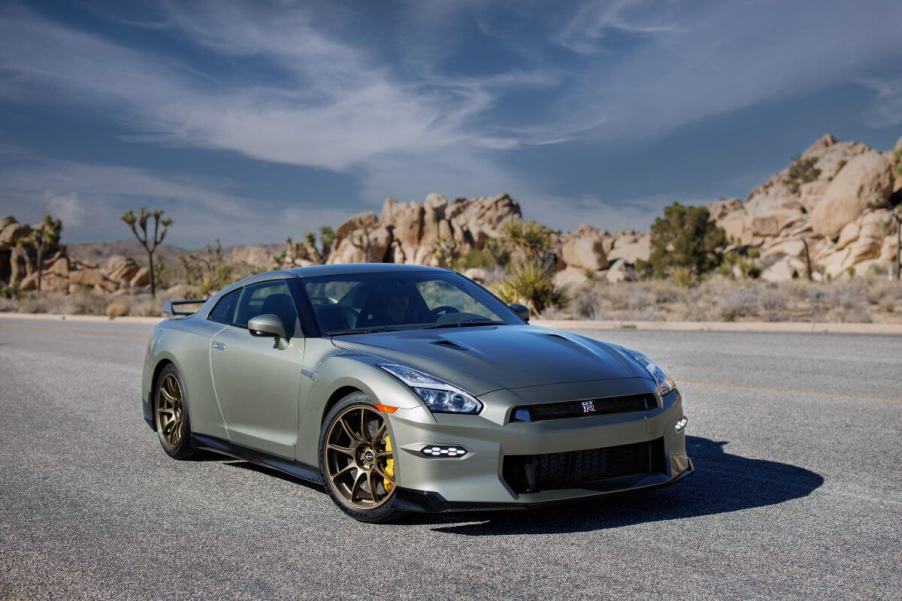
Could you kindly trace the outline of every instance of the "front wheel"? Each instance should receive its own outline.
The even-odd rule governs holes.
[[[156,429],[162,447],[167,454],[176,459],[187,459],[192,456],[194,450],[191,445],[190,436],[190,426],[185,401],[184,388],[175,365],[169,364],[160,371],[154,390],[154,412]]]
[[[337,403],[327,416],[320,440],[320,467],[327,492],[339,508],[352,517],[363,522],[386,522],[397,518],[400,513],[392,508],[395,486],[395,472],[393,443],[385,417],[363,393],[358,392],[349,395]]]

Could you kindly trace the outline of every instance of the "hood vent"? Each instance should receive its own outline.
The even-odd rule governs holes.
[[[454,350],[463,351],[467,351],[468,349],[450,340],[442,339],[433,342],[432,344],[443,347],[449,348]]]

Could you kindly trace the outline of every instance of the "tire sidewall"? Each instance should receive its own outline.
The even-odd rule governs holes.
[[[400,512],[393,508],[396,487],[391,494],[391,498],[382,505],[374,509],[362,510],[347,506],[340,497],[338,492],[334,490],[331,484],[326,467],[326,435],[336,417],[342,412],[351,406],[367,405],[375,409],[375,404],[365,393],[357,391],[349,394],[336,403],[327,414],[321,429],[318,448],[319,466],[324,488],[332,500],[343,512],[359,521],[373,523],[383,523],[395,520],[400,516]],[[388,417],[383,417],[389,434],[392,438],[394,450],[398,448]]]

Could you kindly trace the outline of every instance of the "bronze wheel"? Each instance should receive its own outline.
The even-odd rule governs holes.
[[[187,458],[191,452],[191,447],[189,439],[190,432],[186,408],[184,391],[177,371],[174,366],[168,365],[161,372],[155,389],[154,408],[158,437],[165,451],[170,455],[176,458]]]
[[[391,499],[394,488],[394,460],[391,439],[384,416],[370,404],[353,404],[341,410],[330,422],[324,438],[323,463],[327,484],[338,500],[349,509],[360,511],[374,510],[383,506]]]

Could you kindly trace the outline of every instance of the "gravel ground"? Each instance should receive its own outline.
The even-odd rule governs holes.
[[[0,599],[326,598],[481,599],[734,598],[902,599],[902,338],[890,336],[624,331],[599,332],[597,336],[647,351],[670,371],[682,388],[690,420],[688,445],[699,473],[672,488],[537,511],[418,516],[388,527],[358,524],[343,516],[320,489],[244,463],[215,458],[182,463],[167,459],[141,417],[138,384],[148,325],[0,319]]]

